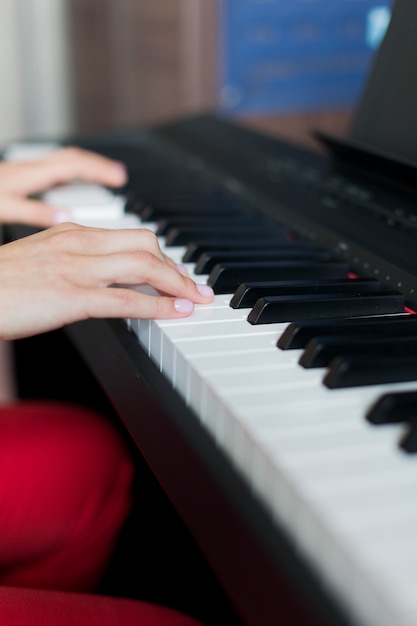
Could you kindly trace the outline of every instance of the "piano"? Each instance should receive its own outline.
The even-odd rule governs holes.
[[[69,187],[51,191],[46,197],[73,207],[75,221],[107,227],[145,227],[157,233],[163,251],[186,267],[195,280],[213,285],[216,295],[211,306],[198,306],[190,318],[179,320],[91,320],[69,326],[65,331],[93,371],[131,435],[201,549],[245,626],[417,626],[417,506],[415,496],[417,485],[417,177],[414,162],[364,148],[355,136],[345,142],[321,136],[329,151],[324,155],[251,130],[230,119],[210,113],[183,118],[153,128],[131,129],[64,140],[126,162],[130,175],[127,187],[116,194],[102,189]],[[22,146],[12,146],[4,158],[15,158]],[[43,149],[35,143],[24,148]]]
[[[68,327],[67,332],[91,366],[119,414],[206,555],[245,624],[257,626],[279,623],[280,612],[285,613],[287,586],[297,588],[320,624],[373,626],[417,624],[417,605],[413,569],[417,562],[417,543],[413,537],[417,511],[413,496],[417,481],[416,429],[417,367],[416,351],[417,317],[416,191],[410,183],[394,181],[249,130],[232,121],[212,115],[199,115],[157,127],[80,140],[78,144],[127,162],[130,174],[129,187],[116,194],[92,186],[66,187],[47,192],[46,199],[72,205],[76,222],[113,227],[145,227],[155,231],[165,252],[188,268],[191,276],[212,285],[216,293],[212,306],[197,306],[191,318],[165,321],[93,320]],[[288,616],[286,623],[307,623],[299,616]]]

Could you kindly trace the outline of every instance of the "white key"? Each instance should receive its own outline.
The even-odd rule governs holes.
[[[91,224],[94,220],[107,221],[113,221],[120,220],[124,217],[125,201],[123,197],[112,193],[102,186],[93,184],[86,184],[76,183],[56,187],[46,192],[43,196],[45,202],[55,207],[68,211],[72,220],[77,223],[84,224]]]

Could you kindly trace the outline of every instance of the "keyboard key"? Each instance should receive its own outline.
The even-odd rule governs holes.
[[[219,218],[223,218],[227,216],[234,217],[236,219],[240,218],[241,213],[233,209],[201,206],[197,208],[194,206],[165,207],[150,205],[148,204],[140,210],[140,219],[143,221],[149,221],[168,220],[184,218],[185,219],[197,216],[205,217],[211,217],[218,216]]]
[[[377,401],[370,407],[364,417],[371,423],[376,425],[403,422],[411,420],[417,420],[417,391],[409,392],[387,393],[379,397]]]
[[[316,261],[309,262],[305,261],[290,261],[286,262],[253,262],[252,264],[244,263],[224,263],[214,267],[208,278],[208,284],[213,288],[216,293],[234,293],[240,284],[250,281],[263,280],[282,280],[315,278],[320,279],[327,277],[341,278],[348,276],[348,266],[345,262],[339,261],[324,262]]]
[[[406,452],[411,454],[417,452],[417,426],[415,422],[411,422],[409,426],[406,431],[400,439],[399,444],[400,448]]]
[[[417,380],[417,356],[398,357],[347,356],[333,359],[323,380],[323,384],[330,389],[392,383],[397,383]]]
[[[159,236],[166,236],[170,230],[175,228],[180,229],[193,227],[198,228],[213,228],[221,230],[226,229],[230,230],[235,228],[238,222],[239,228],[251,226],[255,228],[259,227],[259,222],[251,218],[241,215],[237,216],[224,216],[224,214],[210,212],[210,214],[197,215],[193,214],[188,216],[181,217],[176,214],[170,218],[166,217],[158,220],[156,234]]]
[[[273,249],[233,251],[217,252],[212,252],[208,251],[202,254],[197,261],[193,272],[198,275],[203,274],[209,274],[216,265],[226,262],[273,261],[301,259],[318,260],[328,260],[332,258],[329,253],[321,251],[315,251],[311,249],[301,249],[294,247],[281,250],[278,248]]]
[[[362,294],[358,295],[353,293],[339,294],[310,294],[303,296],[296,295],[282,296],[269,296],[259,299],[250,312],[247,319],[252,324],[265,324],[289,321],[296,319],[309,319],[317,317],[321,319],[365,315],[370,315],[399,312],[404,311],[404,296],[399,292],[375,292],[377,293]]]
[[[377,356],[383,356],[387,354],[391,356],[404,356],[417,354],[417,337],[405,337],[400,339],[395,337],[386,338],[382,337],[376,339],[363,337],[357,338],[356,337],[319,337],[311,339],[299,359],[299,364],[305,368],[323,367],[327,367],[332,359],[338,356],[344,356],[357,354]]]
[[[277,346],[281,349],[297,349],[304,348],[310,339],[317,336],[347,335],[352,337],[359,336],[398,336],[412,334],[417,334],[417,314],[395,314],[393,315],[354,319],[354,318],[327,320],[311,320],[299,321],[290,323],[277,341]]]
[[[379,281],[375,279],[353,279],[346,278],[339,279],[284,281],[267,281],[249,282],[241,284],[234,294],[230,302],[231,308],[252,308],[258,299],[267,296],[325,293],[342,293],[346,292],[361,293],[378,290],[381,287]]]
[[[196,262],[201,255],[209,250],[214,252],[231,251],[259,250],[260,249],[292,248],[295,244],[285,232],[265,240],[265,236],[261,238],[257,237],[224,238],[219,238],[213,237],[206,239],[195,240],[188,243],[183,258],[183,262]],[[308,244],[297,242],[297,247],[312,248]]]
[[[243,226],[235,225],[232,230],[222,230],[218,227],[186,227],[188,226],[170,228],[165,235],[165,246],[171,246],[186,245],[192,240],[204,237],[204,238],[235,239],[252,235],[256,237],[260,236],[267,239],[275,236],[274,231],[269,227],[261,225],[255,226],[251,225],[247,227],[244,223]]]

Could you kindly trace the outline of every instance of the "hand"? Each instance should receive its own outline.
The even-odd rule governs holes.
[[[76,179],[88,182],[100,184],[111,187],[119,187],[126,183],[127,175],[125,167],[119,163],[89,151],[73,147],[59,149],[42,159],[26,162],[0,162],[0,222],[7,223],[22,223],[42,227],[49,227],[62,220],[60,214],[61,210],[53,208],[40,200],[28,198],[28,196],[41,193],[56,185],[64,184]]]
[[[56,329],[65,325],[90,318],[141,318],[152,319],[183,318],[191,314],[195,303],[205,304],[213,300],[213,291],[206,285],[199,285],[179,271],[173,261],[162,253],[155,235],[149,229],[99,229],[64,223],[0,246],[0,339],[17,339]],[[147,283],[162,295],[147,295],[129,287]]]

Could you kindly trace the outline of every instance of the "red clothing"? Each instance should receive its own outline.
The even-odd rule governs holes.
[[[169,609],[138,601],[106,597],[89,593],[97,589],[113,551],[120,531],[131,508],[134,464],[119,433],[105,418],[86,408],[55,402],[39,401],[0,406],[0,623],[9,626],[87,626],[199,626],[195,620]]]
[[[120,530],[130,509],[132,500],[131,488],[134,470],[133,463],[118,433],[105,418],[84,407],[43,402],[23,402],[8,406],[0,406],[0,585],[23,586],[88,592],[96,589],[114,548]]]
[[[144,602],[86,594],[52,591],[32,590],[21,588],[0,587],[0,623],[9,626],[202,626],[199,622],[176,611]]]
[[[24,402],[0,407],[0,585],[26,586],[75,591],[92,591],[97,588],[114,548],[119,532],[131,507],[132,493],[133,463],[116,431],[105,418],[86,407],[44,402]]]

